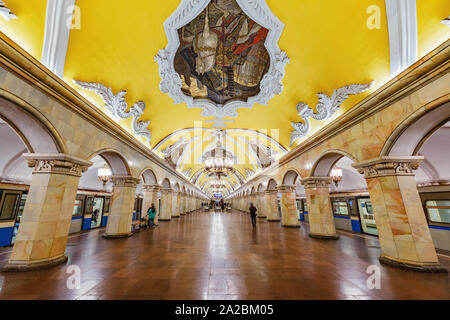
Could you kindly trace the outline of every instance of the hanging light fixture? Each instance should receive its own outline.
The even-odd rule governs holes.
[[[103,187],[105,187],[106,183],[110,181],[112,173],[110,169],[106,163],[105,163],[103,168],[98,169],[98,180],[103,183]]]
[[[217,132],[218,138],[216,147],[212,150],[206,153],[203,158],[206,170],[208,173],[217,175],[219,177],[228,175],[232,171],[234,163],[234,158],[232,154],[226,150],[223,146],[224,132],[221,130]]]
[[[332,181],[333,181],[336,187],[338,187],[338,185],[342,180],[343,174],[341,169],[337,167],[336,167],[332,169],[331,174]]]

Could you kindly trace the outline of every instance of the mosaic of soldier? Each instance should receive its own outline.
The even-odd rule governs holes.
[[[201,14],[190,23],[179,30],[181,45],[175,59],[175,69],[183,77],[183,92],[195,98],[207,98],[219,104],[225,103],[231,100],[237,99],[245,101],[247,98],[258,94],[260,81],[270,66],[270,59],[264,44],[268,31],[252,20],[244,13],[235,0],[213,0]]]

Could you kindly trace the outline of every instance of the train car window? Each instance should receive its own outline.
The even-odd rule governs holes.
[[[11,220],[15,218],[15,216],[18,206],[20,198],[20,193],[13,193],[5,192],[5,194],[3,195],[1,211],[0,212],[0,220]]]
[[[94,197],[87,197],[86,202],[86,210],[85,214],[92,214],[93,210],[94,202]]]
[[[308,212],[308,206],[307,201],[305,198],[303,201],[303,208],[304,212]]]
[[[110,209],[110,197],[106,197],[105,199],[104,208],[104,213],[109,213]]]
[[[428,200],[430,201],[426,201],[425,206],[428,217],[430,222],[435,223],[441,223],[450,224],[450,200]]]
[[[74,217],[81,216],[82,214],[83,202],[84,201],[80,199],[76,199],[74,204],[72,216]]]
[[[343,201],[337,200],[339,201],[333,201],[332,203],[333,211],[334,215],[339,215],[348,216],[350,213],[349,207],[347,201]]]

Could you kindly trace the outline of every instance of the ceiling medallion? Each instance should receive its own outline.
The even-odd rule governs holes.
[[[282,81],[285,74],[285,67],[289,60],[285,52],[281,51],[277,44],[285,25],[271,12],[264,0],[182,0],[180,5],[164,24],[165,31],[168,39],[168,46],[159,52],[155,59],[159,66],[159,72],[161,77],[160,90],[172,97],[175,103],[187,103],[188,108],[202,108],[202,117],[213,117],[214,127],[221,128],[225,127],[226,117],[238,117],[238,108],[252,108],[255,103],[267,105],[270,99],[283,91]]]

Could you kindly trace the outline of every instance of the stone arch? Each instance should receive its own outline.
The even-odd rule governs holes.
[[[180,187],[178,182],[176,183],[175,184],[173,188],[174,193],[175,192],[179,192],[180,191]]]
[[[264,190],[264,185],[265,184],[261,183],[258,185],[257,192],[263,192]]]
[[[283,178],[283,185],[287,185],[291,186],[296,185],[297,182],[300,177],[300,175],[296,169],[289,169],[285,174]]]
[[[354,162],[356,162],[354,157],[348,153],[344,151],[338,150],[329,150],[322,154],[318,159],[313,166],[311,170],[311,176],[324,177],[329,176],[330,173],[335,164],[343,157],[348,157]]]
[[[138,176],[142,176],[145,185],[156,185],[158,184],[158,180],[153,170],[149,168],[145,169],[144,169],[142,173]]]
[[[125,157],[118,151],[114,149],[103,149],[96,152],[89,157],[89,160],[97,156],[99,156],[103,158],[110,168],[113,176],[127,176],[131,175],[131,171]]]
[[[426,140],[437,130],[450,120],[450,106],[449,97],[444,99],[438,99],[419,109],[402,122],[392,133],[384,145],[380,155],[383,156],[411,156],[416,155]]]
[[[267,189],[266,190],[268,191],[272,191],[276,190],[276,189],[278,185],[275,179],[274,180],[273,178],[269,180],[267,185]]]
[[[166,189],[170,189],[171,188],[171,184],[169,179],[167,178],[165,178],[162,182],[161,184],[162,188]]]
[[[250,194],[255,194],[256,190],[257,189],[253,186],[250,191]]]
[[[4,90],[0,88],[0,118],[4,120],[17,134],[22,140],[30,153],[50,154],[61,153],[66,153],[66,148],[62,138],[49,120],[42,115],[37,109],[24,101]]]

